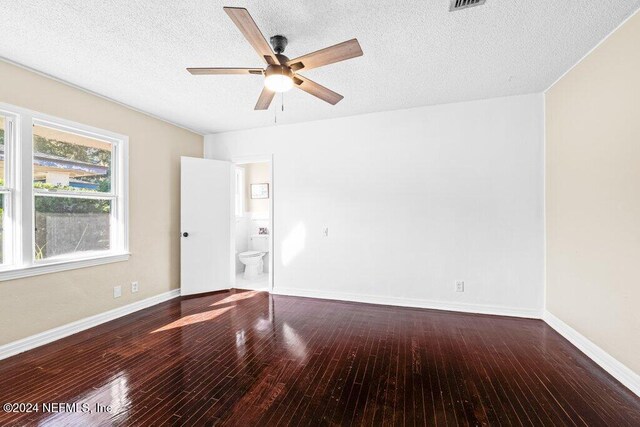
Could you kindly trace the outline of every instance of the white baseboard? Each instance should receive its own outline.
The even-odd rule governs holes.
[[[114,309],[64,325],[49,330],[32,336],[0,346],[0,360],[32,349],[79,332],[135,312],[169,300],[180,296],[180,289],[176,289],[171,291],[144,299],[125,306]]]
[[[542,319],[551,327],[611,375],[637,395],[640,396],[640,376],[577,331],[549,312],[545,311]]]
[[[293,296],[357,302],[384,305],[431,309],[469,313],[496,315],[525,318],[542,319],[542,310],[523,308],[517,308],[476,304],[456,303],[416,299],[354,294],[301,289],[286,288],[276,287],[271,293],[275,294]]]

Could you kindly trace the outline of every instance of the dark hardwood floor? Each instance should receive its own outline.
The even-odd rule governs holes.
[[[0,425],[207,425],[222,424],[244,426],[261,425],[540,425],[640,426],[640,400],[541,321],[277,296],[247,291],[234,291],[198,297],[173,300],[0,362],[0,403],[39,403],[38,413],[0,413]],[[62,406],[63,412],[51,412],[53,403],[77,403],[77,408]],[[111,405],[111,412],[97,412],[94,404]],[[82,413],[84,403],[92,412]]]

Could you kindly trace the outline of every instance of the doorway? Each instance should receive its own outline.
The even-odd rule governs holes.
[[[233,288],[266,291],[273,290],[273,184],[272,159],[268,156],[263,157],[237,158],[232,159],[234,171],[233,176],[234,220],[232,226],[232,267],[234,283]]]

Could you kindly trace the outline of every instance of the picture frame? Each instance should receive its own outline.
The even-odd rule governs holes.
[[[251,184],[251,199],[268,199],[269,197],[269,184],[267,183],[259,183],[257,184]]]

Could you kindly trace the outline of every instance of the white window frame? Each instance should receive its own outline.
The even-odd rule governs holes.
[[[130,255],[128,237],[129,233],[128,192],[128,137],[120,134],[6,104],[0,103],[0,114],[11,117],[13,144],[10,148],[5,141],[5,168],[6,184],[0,192],[10,191],[9,212],[10,220],[7,225],[11,238],[9,258],[12,262],[0,266],[0,281],[13,279],[128,260]],[[76,193],[68,191],[47,192],[33,187],[33,124],[45,126],[113,143],[111,174],[112,187],[110,193]],[[35,260],[35,223],[34,201],[35,195],[46,193],[50,197],[71,197],[109,199],[113,200],[111,212],[111,249],[90,254],[61,256],[50,260]],[[7,160],[7,149],[11,157],[12,162]]]
[[[3,214],[5,218],[2,218],[4,227],[3,232],[3,264],[0,264],[0,268],[5,265],[14,265],[14,251],[17,242],[15,230],[15,225],[16,219],[15,215],[16,211],[15,207],[16,189],[15,172],[14,174],[16,159],[15,152],[17,136],[18,117],[11,112],[0,110],[0,114],[5,118],[5,148],[4,146],[5,163],[4,167],[5,171],[4,181],[4,186],[0,186],[0,193],[5,196]]]

